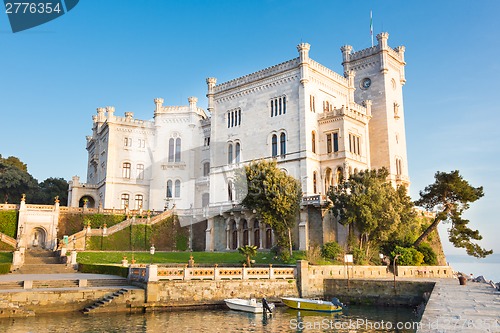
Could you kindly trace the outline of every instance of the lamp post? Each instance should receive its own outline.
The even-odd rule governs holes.
[[[76,248],[76,236],[73,236],[72,240],[73,246],[73,252]]]
[[[151,262],[151,266],[153,262],[153,256],[155,253],[155,248],[153,243],[152,246],[150,248]]]
[[[400,254],[397,254],[394,258],[393,262],[393,266],[394,282],[394,290],[396,293],[396,261],[399,256],[400,258]]]

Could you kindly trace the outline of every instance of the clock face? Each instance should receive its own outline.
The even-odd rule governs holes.
[[[367,78],[364,78],[361,82],[361,88],[366,89],[368,89],[370,87],[371,83],[371,79]]]

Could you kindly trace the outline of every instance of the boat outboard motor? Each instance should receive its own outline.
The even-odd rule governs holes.
[[[269,304],[266,299],[267,298],[262,298],[262,303],[264,311],[264,313],[265,315],[268,310],[270,314],[272,314],[272,310],[269,305]]]
[[[343,308],[346,306],[341,302],[340,301],[338,298],[335,297],[331,299],[333,300],[331,301],[333,305],[339,306]]]

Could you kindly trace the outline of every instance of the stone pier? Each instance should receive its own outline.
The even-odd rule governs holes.
[[[500,332],[500,292],[488,284],[482,283],[476,283],[468,281],[466,285],[459,285],[458,279],[437,279],[434,289],[427,304],[417,333],[472,332]]]

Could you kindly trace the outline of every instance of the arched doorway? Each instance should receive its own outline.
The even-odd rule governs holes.
[[[30,237],[29,244],[29,248],[40,248],[45,249],[46,233],[46,232],[43,228],[37,227],[32,230]]]
[[[246,220],[243,220],[242,228],[243,230],[243,246],[249,245],[249,235],[248,224]]]
[[[84,207],[86,203],[86,208],[95,208],[95,201],[91,196],[85,195],[79,201],[79,207]]]
[[[238,234],[237,225],[235,221],[233,221],[232,226],[232,245],[231,249],[237,249],[238,247]]]
[[[260,248],[260,234],[259,221],[257,220],[254,221],[254,227],[253,225],[254,231],[254,245]]]
[[[272,230],[271,228],[267,228],[266,231],[266,249],[270,249],[272,246]]]

